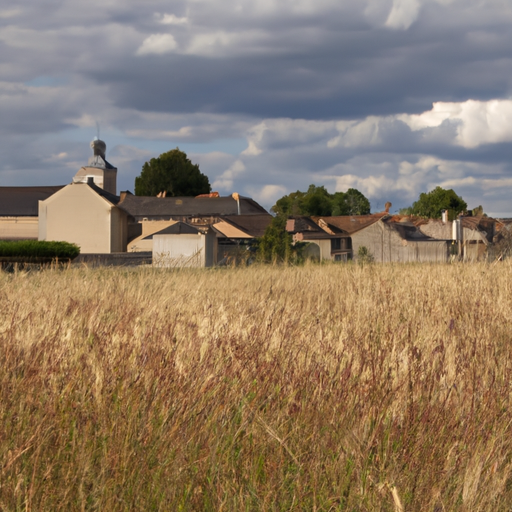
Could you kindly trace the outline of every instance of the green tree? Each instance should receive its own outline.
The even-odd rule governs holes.
[[[167,196],[195,196],[201,194],[209,193],[211,189],[208,177],[200,172],[198,165],[191,162],[185,153],[177,148],[162,154],[157,158],[153,158],[148,162],[143,165],[141,175],[135,178],[135,194],[141,196],[155,196],[161,192],[165,191]]]
[[[460,213],[464,212],[467,208],[466,202],[451,189],[444,189],[439,186],[427,193],[421,193],[418,200],[414,202],[411,208],[411,214],[427,218],[441,218],[442,214],[442,210],[448,210],[449,214],[449,219],[452,220]]]
[[[336,192],[333,196],[333,206],[332,215],[364,215],[370,213],[370,202],[361,192],[353,188],[349,188],[346,193],[340,192]]]
[[[338,192],[331,194],[322,186],[310,185],[306,192],[296,191],[280,198],[272,208],[272,211],[279,215],[289,216],[294,215],[322,216],[339,215],[360,215],[370,213],[370,202],[362,193],[357,190],[352,188],[347,190],[347,192]]]
[[[272,219],[271,223],[267,228],[264,235],[259,241],[258,250],[260,258],[264,261],[269,262],[281,262],[289,260],[293,252],[292,239],[291,235],[286,230],[286,225],[287,219],[285,215],[278,215]]]

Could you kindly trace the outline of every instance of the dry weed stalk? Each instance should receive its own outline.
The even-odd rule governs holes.
[[[296,268],[259,266],[234,269],[134,270],[73,268],[0,275],[0,455],[0,510],[329,510],[406,511],[421,510],[506,511],[512,502],[510,412],[512,365],[512,266],[506,261],[499,265],[308,265]]]

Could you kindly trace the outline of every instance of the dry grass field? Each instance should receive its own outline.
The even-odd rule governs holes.
[[[512,263],[493,265],[308,265],[301,267],[254,266],[249,268],[169,271],[76,268],[0,275],[0,511],[142,510],[289,511],[507,511],[512,510]]]

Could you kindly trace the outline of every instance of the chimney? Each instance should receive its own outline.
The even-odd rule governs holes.
[[[390,202],[386,202],[385,205],[385,212],[388,213],[389,213],[390,207],[391,209],[392,203]]]
[[[240,197],[238,193],[234,192],[231,197],[237,201],[237,207],[238,215],[241,215],[240,201]]]
[[[120,194],[120,203],[124,201],[128,194],[129,195],[133,195],[128,191],[121,191]]]
[[[87,184],[90,186],[94,185],[94,178],[95,177],[89,176],[87,178]]]
[[[444,209],[441,211],[442,215],[442,220],[443,224],[446,224],[448,221],[448,211],[445,209]]]

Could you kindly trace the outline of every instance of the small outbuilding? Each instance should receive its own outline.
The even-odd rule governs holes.
[[[159,267],[167,268],[190,267],[198,268],[203,267],[210,267],[216,264],[217,256],[217,238],[215,233],[211,228],[201,229],[183,222],[178,222],[152,235],[153,239],[153,265]]]

